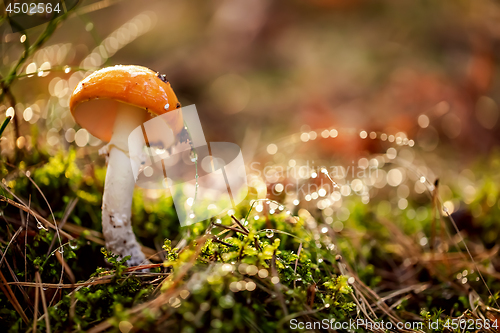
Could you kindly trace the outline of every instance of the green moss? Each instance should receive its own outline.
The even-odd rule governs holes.
[[[84,331],[107,320],[116,331],[131,326],[138,330],[175,329],[183,332],[206,331],[232,332],[237,331],[288,331],[290,318],[311,321],[333,320],[342,321],[361,315],[353,297],[360,289],[349,283],[349,268],[354,271],[358,279],[382,296],[393,292],[386,287],[392,280],[388,276],[394,266],[408,265],[391,229],[379,223],[382,218],[415,242],[419,240],[414,234],[420,232],[430,233],[432,206],[409,201],[417,217],[411,219],[405,214],[392,214],[389,203],[383,200],[366,205],[355,199],[349,204],[350,216],[341,233],[322,233],[322,227],[310,227],[308,223],[322,224],[321,217],[300,209],[295,217],[283,212],[257,217],[249,202],[240,206],[235,214],[249,231],[229,232],[220,225],[239,228],[229,216],[223,216],[219,224],[214,220],[201,222],[187,227],[180,227],[170,198],[162,196],[156,200],[148,200],[140,189],[134,193],[133,218],[135,232],[144,244],[152,248],[162,248],[165,261],[148,273],[130,272],[123,262],[86,237],[93,236],[91,230],[100,230],[100,204],[105,168],[95,167],[91,173],[78,169],[75,152],[71,150],[43,160],[43,155],[26,161],[21,168],[32,171],[32,177],[47,198],[57,219],[62,218],[69,203],[75,198],[81,199],[69,216],[68,222],[88,228],[71,244],[64,238],[62,255],[77,281],[92,283],[75,289],[61,289],[55,294],[52,288],[45,291],[48,303],[54,298],[49,308],[51,331]],[[444,321],[451,312],[454,317],[465,312],[470,307],[468,294],[458,292],[449,282],[456,273],[443,263],[435,263],[432,267],[422,264],[417,279],[439,287],[426,289],[410,298],[401,300],[393,310],[404,318],[407,313],[417,313],[423,321]],[[44,283],[59,283],[62,265],[55,254],[60,244],[53,230],[32,229],[24,245],[24,234],[7,250],[6,257],[19,281],[33,281],[38,270]],[[485,174],[470,207],[479,207],[488,214],[478,216],[482,230],[498,233],[500,228],[493,222],[499,213],[498,204],[487,204],[498,197],[497,175],[492,172]],[[0,296],[0,323],[12,332],[23,331],[33,323],[24,324],[3,292]],[[33,207],[47,207],[38,190],[26,177],[20,175],[9,179],[13,192],[24,198],[31,197]],[[469,280],[490,306],[496,305],[467,266],[458,269],[469,269]],[[13,224],[0,220],[0,231],[5,235],[12,235],[19,229]],[[3,214],[11,219],[19,214],[18,209],[5,204]],[[17,298],[27,310],[32,308],[19,289],[13,289]],[[493,291],[499,283],[486,274],[488,284]],[[45,320],[38,320],[38,330],[45,330]],[[6,176],[12,170],[3,164],[2,171]],[[10,272],[3,265],[2,272],[10,280]],[[27,266],[24,270],[24,249],[26,249]],[[63,282],[69,284],[68,275],[63,275]],[[5,241],[0,245],[4,252],[7,245]],[[24,289],[33,295],[32,286]],[[436,275],[435,270],[446,273]],[[419,214],[427,217],[419,220]],[[137,307],[145,303],[143,310]],[[51,220],[50,213],[44,213]]]

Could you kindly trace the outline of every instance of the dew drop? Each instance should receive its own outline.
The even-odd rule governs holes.
[[[198,157],[196,151],[193,149],[191,149],[190,155],[190,159],[193,163],[197,161]]]
[[[48,230],[48,229],[44,227],[42,223],[38,221],[37,226],[38,229],[42,229],[46,231]]]
[[[58,252],[62,254],[64,253],[64,250],[62,246],[58,248]]]
[[[69,247],[74,250],[78,249],[79,245],[78,246],[78,241],[77,239],[73,239],[69,241]]]
[[[274,236],[274,231],[270,229],[266,229],[266,237],[271,238]]]

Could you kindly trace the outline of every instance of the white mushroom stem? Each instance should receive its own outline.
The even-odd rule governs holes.
[[[126,263],[130,266],[133,266],[148,263],[134,234],[131,223],[131,210],[132,200],[135,183],[134,175],[129,157],[126,153],[129,149],[128,144],[128,137],[132,130],[141,125],[144,120],[144,111],[130,105],[120,103],[118,110],[111,140],[109,144],[109,156],[103,196],[102,211],[102,227],[107,249],[121,258],[130,255],[131,259]]]

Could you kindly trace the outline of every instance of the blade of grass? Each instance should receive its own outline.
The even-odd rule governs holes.
[[[58,241],[59,241],[59,245],[62,246],[61,234],[60,233],[60,228],[56,220],[52,209],[51,206],[43,192],[33,179],[25,172],[24,173],[25,175],[28,179],[35,187],[41,195],[48,207],[54,223]],[[49,250],[47,253],[50,253],[50,248]]]
[[[27,213],[25,229],[25,235],[24,254],[25,272],[25,283],[27,280],[27,247],[28,233],[28,229],[30,213],[28,211]],[[31,205],[31,194],[30,194],[28,203],[28,207],[32,206]]]
[[[464,246],[479,276],[486,288],[490,296],[498,307],[500,308],[500,306],[498,302],[496,297],[493,294],[491,290],[485,280],[478,265],[474,259],[462,235],[460,230],[457,225],[454,219],[448,211],[449,210],[445,210],[445,212],[450,221],[454,228],[460,240],[460,241]]]
[[[0,288],[4,293],[8,299],[12,304],[15,310],[18,312],[25,323],[28,324],[29,321],[21,306],[18,301],[4,276],[2,272],[0,270],[0,278],[2,282],[0,285]]]
[[[69,202],[67,206],[63,217],[59,224],[59,229],[62,229],[68,218],[74,209],[78,201],[78,198],[74,198]],[[53,238],[51,243],[47,252],[47,256],[50,253],[53,247],[56,240],[56,238]]]
[[[35,274],[36,283],[38,284],[38,287],[41,295],[42,303],[45,315],[46,331],[47,333],[51,333],[50,320],[48,313],[47,303],[46,300],[44,290],[43,290],[41,278],[39,273],[38,270]]]
[[[5,119],[0,127],[0,136],[2,135],[6,127],[9,123],[12,118],[11,116],[7,116],[6,119]]]
[[[9,204],[22,209],[26,212],[28,212],[35,217],[35,218],[39,223],[41,221],[45,227],[49,227],[56,230],[56,226],[52,223],[50,222],[38,213],[24,204],[20,204],[8,198],[1,195],[0,196],[0,201],[3,201],[9,203]],[[61,234],[70,240],[74,238],[69,234],[61,230]],[[4,185],[1,182],[0,185]]]
[[[23,229],[22,225],[16,232],[11,239],[7,245],[7,246],[3,252],[4,252],[0,260],[0,268],[2,264],[6,254],[12,242],[16,239],[19,234]]]
[[[33,329],[33,333],[36,333],[37,329],[38,314],[39,296],[39,289],[37,286],[35,289],[35,301],[34,310]]]

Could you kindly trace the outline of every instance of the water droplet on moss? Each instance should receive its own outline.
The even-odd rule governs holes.
[[[270,229],[266,229],[266,237],[271,238],[274,236],[274,231]]]

